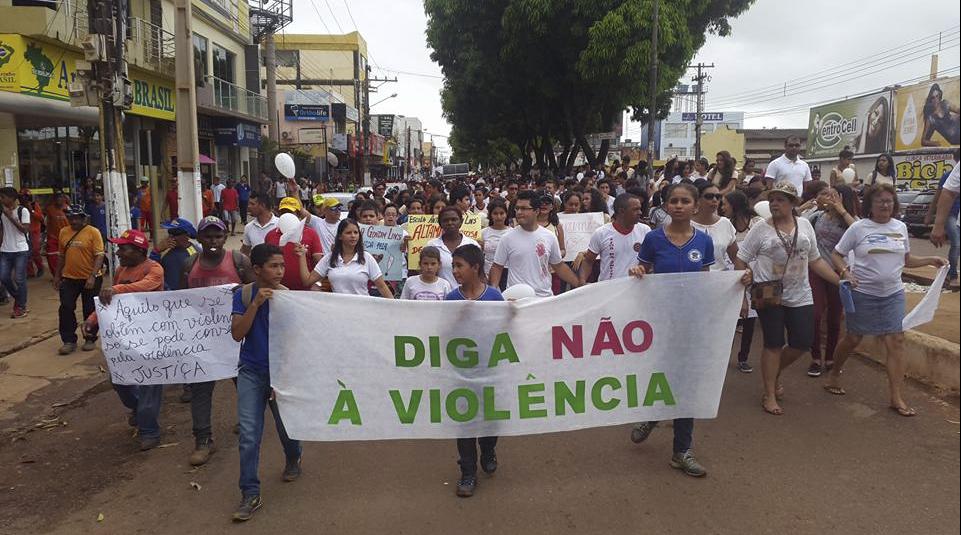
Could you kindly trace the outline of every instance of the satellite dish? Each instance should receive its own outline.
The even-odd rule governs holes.
[[[327,156],[327,160],[328,164],[332,167],[336,167],[338,164],[338,159],[336,155],[328,152]]]
[[[295,177],[295,164],[293,158],[287,153],[278,153],[275,157],[275,166],[280,174],[289,179]]]

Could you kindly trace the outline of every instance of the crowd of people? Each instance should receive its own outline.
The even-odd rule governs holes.
[[[829,375],[823,389],[832,395],[845,395],[840,371],[864,335],[880,336],[886,349],[890,409],[905,417],[917,414],[901,394],[904,372],[902,318],[906,309],[900,271],[905,267],[943,266],[945,258],[913,256],[906,227],[898,218],[898,193],[884,178],[891,169],[880,164],[866,183],[856,183],[844,166],[827,181],[814,180],[810,167],[799,156],[800,141],[792,136],[785,141],[785,153],[761,171],[748,160],[739,170],[729,154],[718,153],[715,163],[670,161],[659,171],[625,161],[600,168],[571,170],[562,178],[536,173],[529,176],[484,175],[410,182],[396,188],[381,182],[348,202],[312,189],[306,197],[289,181],[262,180],[254,189],[245,181],[215,181],[204,191],[205,217],[196,223],[180,217],[168,198],[165,246],[155,249],[141,230],[133,229],[108,239],[117,246],[119,264],[110,286],[103,287],[105,234],[87,205],[63,207],[63,222],[54,242],[60,258],[49,265],[60,294],[61,355],[77,351],[76,300],[82,301],[84,350],[93,350],[98,336],[93,296],[107,303],[117,294],[235,284],[231,335],[242,342],[236,383],[242,501],[233,518],[246,521],[261,505],[258,464],[265,409],[271,408],[286,457],[283,479],[292,482],[301,474],[301,445],[288,437],[270,392],[268,334],[270,298],[278,290],[310,290],[400,299],[501,301],[505,288],[526,285],[538,297],[547,297],[601,281],[679,272],[743,269],[744,297],[739,325],[741,336],[734,369],[751,374],[751,348],[756,323],[762,330],[760,406],[770,415],[784,415],[785,390],[781,378],[787,366],[810,353],[809,376]],[[419,267],[398,283],[387,283],[374,255],[364,249],[360,225],[369,224],[404,227],[410,215],[435,214],[440,233],[420,251]],[[14,316],[26,310],[25,287],[20,276],[29,257],[31,213],[20,206],[18,191],[1,189],[4,240],[0,276],[15,299]],[[114,386],[145,451],[160,445],[159,416],[163,386]],[[202,466],[216,450],[211,423],[214,382],[185,385],[180,400],[190,403],[195,444],[189,463]],[[461,497],[475,492],[478,465],[487,474],[497,470],[496,436],[457,440],[461,476],[455,491]],[[604,221],[574,262],[565,262],[565,233],[558,214],[601,212]],[[693,456],[693,419],[675,419],[671,466],[695,478],[708,472]],[[945,179],[935,225],[958,224],[949,211],[958,191],[958,166]],[[304,223],[300,240],[281,245],[280,218],[291,213]],[[467,213],[481,215],[481,239],[475,240],[461,231]],[[635,424],[629,438],[640,444],[655,430],[657,421]],[[241,249],[233,251],[225,247],[239,220],[243,226]],[[943,243],[945,232],[936,226],[931,240]],[[842,304],[847,294],[854,305]]]

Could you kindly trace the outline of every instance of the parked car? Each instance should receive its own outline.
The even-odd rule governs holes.
[[[916,197],[922,192],[918,191],[908,191],[904,190],[902,191],[898,191],[897,196],[900,207],[900,213],[898,214],[898,218],[903,220],[905,214],[905,210],[909,204],[913,202]]]
[[[925,224],[924,220],[933,201],[936,193],[936,190],[929,190],[920,193],[908,204],[903,209],[904,214],[901,219],[907,226],[910,234],[915,237],[923,237],[931,231],[933,225]]]

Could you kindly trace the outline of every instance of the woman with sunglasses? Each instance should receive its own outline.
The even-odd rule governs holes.
[[[718,186],[709,181],[700,181],[696,187],[699,193],[696,213],[691,219],[691,225],[711,237],[713,243],[715,263],[710,266],[711,271],[720,271],[733,269],[733,259],[737,254],[736,231],[730,220],[717,214],[723,196]]]

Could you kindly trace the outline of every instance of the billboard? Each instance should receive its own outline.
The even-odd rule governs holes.
[[[806,153],[808,158],[836,158],[841,150],[847,145],[855,154],[876,154],[888,151],[891,119],[891,92],[885,91],[815,107],[810,110]]]
[[[959,103],[961,103],[961,77],[934,80],[896,89],[894,98],[896,114],[894,142],[896,151],[914,150],[929,147],[945,147],[958,146],[961,139],[961,124],[959,124]]]
[[[897,185],[902,188],[918,191],[937,188],[941,177],[952,169],[955,164],[951,153],[943,152],[939,153],[932,153],[901,155],[894,155]]]

